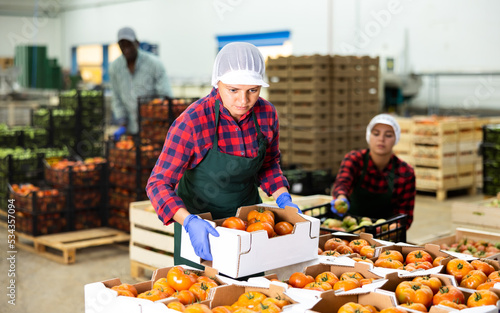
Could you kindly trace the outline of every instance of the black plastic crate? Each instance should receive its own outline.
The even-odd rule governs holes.
[[[333,177],[330,169],[326,169],[318,170],[308,171],[301,169],[291,169],[289,170],[283,170],[283,173],[289,182],[291,193],[305,196],[309,195],[322,194],[330,194],[331,187],[333,183]]]
[[[32,123],[34,127],[49,129],[51,129],[51,110],[48,108],[42,107],[32,111]]]
[[[331,211],[331,203],[326,203],[324,204],[312,207],[303,210],[304,214],[320,219],[321,223],[320,229],[322,233],[328,233],[342,231],[349,233],[360,233],[362,232],[372,234],[374,238],[394,242],[406,242],[407,222],[407,214],[399,214],[387,219],[383,222],[375,223],[381,219],[368,218],[372,225],[368,225],[353,227],[349,229],[335,228],[334,229],[325,227],[325,221],[328,219],[334,219],[342,221],[347,217],[351,217],[355,219],[358,226],[363,220],[367,218],[353,215],[346,215],[345,217],[341,217]],[[314,214],[318,212],[319,214]]]
[[[48,183],[65,188],[82,187],[102,186],[105,179],[105,168],[106,164],[105,159],[93,159],[95,162],[71,161],[66,159],[59,162],[49,165],[48,162],[44,161],[45,178]]]
[[[79,210],[75,211],[73,215],[71,224],[73,225],[72,230],[79,230],[96,228],[104,226],[103,213],[101,209],[88,209],[84,210]]]
[[[24,212],[17,210],[15,214],[16,226],[16,231],[33,236],[37,236],[64,232],[69,230],[68,226],[69,224],[69,218],[68,213],[58,213],[36,214],[32,214]]]
[[[41,172],[44,154],[35,151],[20,149],[4,149],[0,155],[0,173],[5,173],[10,182],[23,182],[24,178],[29,179],[34,178],[38,178]]]
[[[12,148],[17,146],[21,146],[21,137],[22,133],[16,130],[10,129],[1,129],[0,132],[0,148]]]
[[[21,137],[20,135],[21,142],[20,146],[27,148],[43,148],[49,146],[50,140],[50,135],[48,130],[44,128],[24,127],[20,129]]]
[[[483,142],[493,144],[500,145],[500,124],[489,124],[483,126]]]
[[[483,143],[481,151],[482,151],[483,159],[485,161],[495,161],[500,163],[500,144],[496,144],[488,143],[484,142],[486,143]]]
[[[130,221],[128,211],[126,211],[115,209],[111,209],[109,215],[109,217],[107,221],[108,222],[108,226],[128,233],[130,232]]]
[[[154,166],[161,152],[162,146],[158,143],[153,143],[145,139],[141,139],[137,136],[135,136],[120,142],[109,141],[107,142],[106,153],[108,161],[111,166],[123,167],[144,168],[152,169]],[[139,146],[139,153],[136,148]]]
[[[27,184],[14,184],[9,186],[9,197],[15,201],[16,210],[34,215],[53,213],[59,213],[68,211],[68,198],[66,192],[46,186],[36,187],[39,189],[32,191],[27,189],[23,189],[23,186],[27,186]]]

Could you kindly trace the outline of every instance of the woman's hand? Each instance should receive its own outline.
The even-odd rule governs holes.
[[[291,195],[287,192],[283,192],[276,200],[276,202],[280,208],[285,208],[286,206],[290,206],[298,209],[298,213],[302,214],[302,212],[298,206],[299,205],[294,204],[292,201]]]
[[[190,240],[195,252],[200,258],[211,261],[213,260],[210,249],[209,240],[209,234],[219,238],[219,234],[215,228],[206,221],[202,219],[195,215],[191,214],[185,218],[183,225],[186,231],[189,235]]]
[[[347,198],[343,195],[339,195],[339,197],[331,201],[331,211],[341,217],[345,215],[349,209],[350,208],[350,204]]]

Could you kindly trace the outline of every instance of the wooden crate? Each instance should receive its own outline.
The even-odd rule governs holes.
[[[174,250],[174,223],[166,226],[160,221],[156,213],[149,200],[130,203],[130,222],[131,226],[130,239],[130,260],[156,268],[166,267],[175,265],[173,256]]]
[[[412,149],[412,154],[415,160],[415,165],[427,166],[436,167],[449,166],[447,165],[457,164],[458,157],[457,150],[458,148],[456,142],[452,143],[444,143],[440,145],[423,145],[414,143]]]
[[[321,140],[330,139],[334,137],[335,132],[333,128],[327,127],[291,127],[290,130],[292,138],[297,139],[304,139],[313,140],[317,139]],[[281,134],[281,129],[280,132]]]
[[[425,118],[414,118],[413,135],[413,139],[416,144],[423,144],[438,145],[448,143],[453,143],[458,141],[459,137],[459,131],[458,124],[456,119],[441,119],[441,120]]]
[[[289,88],[293,90],[331,90],[331,77],[319,77],[315,76],[313,77],[294,77],[291,79]]]
[[[492,206],[492,204],[498,205],[498,199],[494,197],[477,202],[470,203],[464,202],[454,202],[452,205],[451,215],[452,221],[456,225],[470,228],[486,230],[493,230],[500,231],[500,207],[496,206]]]
[[[290,117],[294,125],[298,125],[306,127],[327,127],[331,125],[331,119],[332,115],[328,113],[323,113],[307,112],[309,113],[295,114],[291,114]]]
[[[431,235],[427,238],[422,238],[421,242],[415,243],[420,245],[427,244],[433,244],[440,245],[445,244],[450,246],[454,243],[457,243],[461,240],[466,238],[471,240],[478,241],[482,240],[494,243],[500,242],[500,233],[491,232],[461,227],[455,229],[454,234],[446,234],[446,233],[441,236],[434,234]]]

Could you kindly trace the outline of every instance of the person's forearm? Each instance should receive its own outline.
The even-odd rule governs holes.
[[[289,191],[288,190],[286,187],[281,187],[272,194],[273,198],[276,199],[282,194]]]
[[[187,210],[186,208],[181,208],[174,214],[173,218],[174,220],[182,225],[184,224],[184,221],[190,214]]]

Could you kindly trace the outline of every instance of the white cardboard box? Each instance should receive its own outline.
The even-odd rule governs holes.
[[[294,224],[294,229],[292,234],[270,238],[264,230],[250,233],[245,231],[231,229],[218,226],[222,224],[223,220],[212,221],[208,214],[202,216],[213,223],[220,235],[219,237],[210,236],[210,247],[213,258],[212,262],[203,260],[196,255],[190,241],[189,236],[183,227],[181,247],[181,256],[196,263],[211,267],[228,276],[235,278],[242,277],[318,258],[317,251],[319,236],[320,221],[315,218],[299,214],[295,208],[289,207],[282,209],[270,206],[259,205],[258,208],[265,208],[274,212],[277,220],[284,220]],[[236,216],[246,219],[247,214],[258,206],[246,206],[238,209]]]

